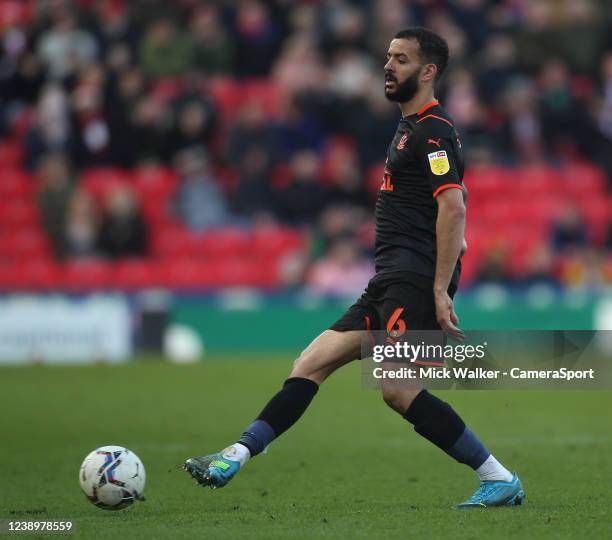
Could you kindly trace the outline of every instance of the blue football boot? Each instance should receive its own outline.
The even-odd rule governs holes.
[[[517,474],[513,472],[513,477],[510,482],[500,481],[481,481],[479,488],[471,497],[464,502],[455,506],[456,509],[473,508],[485,508],[503,506],[517,506],[522,504],[525,498],[525,493],[520,480]]]
[[[221,452],[200,457],[189,458],[184,464],[183,469],[189,473],[200,485],[209,486],[213,489],[224,487],[236,474],[240,469],[240,462],[228,459]]]

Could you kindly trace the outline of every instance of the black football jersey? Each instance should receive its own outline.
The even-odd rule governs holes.
[[[462,187],[464,168],[463,150],[459,136],[450,117],[437,101],[433,101],[415,114],[402,118],[387,152],[384,174],[376,205],[376,271],[381,274],[409,271],[428,276],[434,277],[436,260],[436,224],[438,208],[435,198],[445,189]],[[453,276],[452,283],[458,283],[460,268],[459,262]]]

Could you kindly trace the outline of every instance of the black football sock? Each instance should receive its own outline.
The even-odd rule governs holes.
[[[415,431],[437,446],[459,462],[468,465],[475,470],[483,464],[491,454],[478,439],[472,431],[467,428],[462,420],[449,404],[432,395],[426,390],[422,390],[413,401],[403,417],[414,425]]]
[[[268,402],[255,421],[250,424],[242,435],[238,442],[248,448],[252,457],[259,454],[275,439],[291,427],[303,414],[311,402],[318,390],[318,384],[306,378],[293,377],[286,380],[281,390]]]

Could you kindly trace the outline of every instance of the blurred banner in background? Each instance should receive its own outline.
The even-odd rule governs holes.
[[[128,304],[120,295],[114,296],[92,296],[83,300],[71,300],[67,298],[25,297],[14,296],[0,301],[0,365],[4,363],[27,363],[32,362],[47,363],[116,362],[127,360],[132,353],[132,319]]]

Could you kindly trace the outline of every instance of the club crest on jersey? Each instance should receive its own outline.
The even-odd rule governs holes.
[[[405,146],[409,138],[409,136],[408,134],[404,134],[401,138],[396,147],[397,150],[402,150]]]
[[[436,151],[428,154],[428,158],[431,170],[434,175],[444,175],[449,171],[450,167],[446,151]]]

